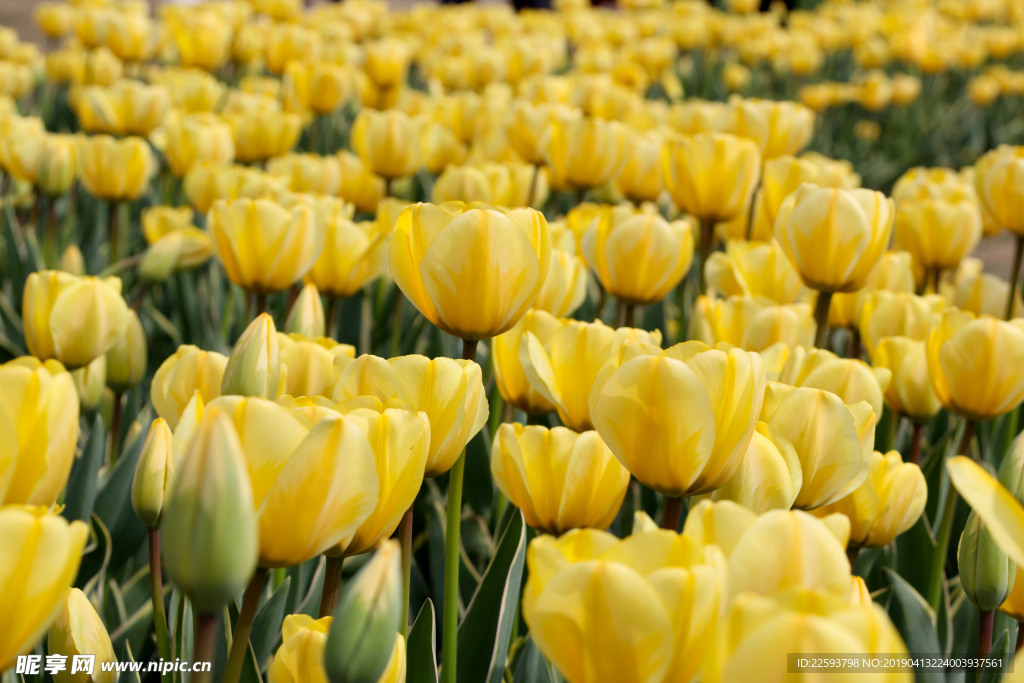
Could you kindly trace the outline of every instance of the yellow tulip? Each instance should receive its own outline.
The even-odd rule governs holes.
[[[47,195],[54,196],[62,195],[68,191],[74,183],[77,175],[78,161],[78,148],[75,140],[72,136],[55,134],[45,136],[41,142],[35,180],[38,188]]]
[[[217,116],[209,113],[170,115],[163,128],[166,140],[163,152],[174,176],[183,177],[198,162],[211,162],[217,164],[231,164],[235,155],[235,146],[230,126]]]
[[[14,178],[31,183],[35,183],[38,175],[39,160],[46,133],[39,119],[12,116],[0,122],[0,129],[4,134],[0,147],[0,167]]]
[[[384,403],[396,399],[408,405],[412,410],[425,412],[430,422],[430,449],[426,466],[426,476],[433,477],[448,471],[455,463],[464,448],[486,423],[489,413],[480,366],[470,361],[441,358],[431,359],[415,355],[386,359],[364,354],[351,362],[339,373],[333,396],[335,401],[344,402],[359,396],[375,396]]]
[[[106,374],[106,356],[100,356],[86,366],[73,370],[71,374],[78,394],[80,405],[84,412],[93,412],[100,408],[104,398]]]
[[[364,109],[357,116],[352,126],[351,133],[352,148],[366,166],[376,174],[392,179],[409,175],[421,167],[423,161],[418,143],[424,123],[419,119],[410,117],[399,111],[394,110],[383,112],[368,109]]]
[[[123,334],[129,321],[128,308],[121,295],[121,279],[116,277],[100,278],[88,276],[80,277],[61,271],[40,271],[29,275],[25,284],[22,307],[26,345],[31,354],[43,360],[55,358],[71,369],[83,367],[112,348]]]
[[[531,389],[555,406],[563,424],[576,431],[586,431],[594,428],[590,403],[591,391],[602,367],[617,354],[626,342],[633,341],[656,346],[661,342],[661,333],[628,328],[612,328],[599,321],[589,323],[570,321],[556,329],[546,341],[526,329],[518,350],[520,362]]]
[[[777,242],[749,242],[737,240],[728,240],[725,245],[725,252],[713,252],[704,265],[705,279],[709,286],[714,288],[716,293],[724,297],[741,296],[763,297],[780,304],[787,304],[796,301],[803,289],[799,276]]]
[[[390,239],[389,256],[390,271],[400,289],[426,318],[443,330],[460,338],[474,340],[495,336],[511,328],[534,302],[544,282],[551,262],[549,233],[543,214],[529,208],[504,211],[455,203],[438,205],[416,204],[402,211]]]
[[[123,333],[106,353],[106,384],[116,392],[123,392],[141,382],[147,372],[147,339],[139,317],[133,309],[128,309],[128,319]]]
[[[324,40],[317,30],[297,24],[281,23],[268,26],[263,37],[264,43],[264,57],[267,70],[274,74],[282,74],[285,70],[287,64],[293,61],[316,61],[322,52]]]
[[[940,270],[957,267],[960,261],[974,250],[982,236],[982,218],[972,192],[971,194],[961,193],[933,199],[901,201],[897,210],[893,235],[894,247],[911,253],[918,265],[928,270]]]
[[[867,476],[875,439],[876,414],[866,401],[847,405],[832,392],[808,387],[793,388],[777,383],[769,383],[760,418],[791,443],[800,461],[803,482],[793,506],[807,510],[829,504],[849,494],[861,484]]]
[[[278,333],[277,337],[283,376],[281,394],[298,397],[331,396],[337,380],[337,372],[336,363],[341,359],[355,359],[355,348],[347,344],[341,344],[322,336],[312,339],[299,334],[288,334]]]
[[[173,478],[176,465],[172,457],[172,432],[163,418],[156,418],[151,424],[146,437],[136,466],[131,489],[131,503],[136,514],[147,527],[159,527],[162,517],[166,497],[173,484]]]
[[[630,481],[629,473],[617,460],[596,432],[590,431],[580,434],[560,426],[550,430],[544,427],[505,423],[499,427],[491,456],[491,470],[498,488],[521,510],[530,526],[558,536],[572,529],[587,528],[606,529],[615,520],[623,501]]]
[[[319,115],[324,115],[338,110],[355,95],[356,77],[350,68],[327,62],[309,62],[291,61],[286,67],[283,84],[285,104],[292,111],[310,110]]]
[[[385,180],[373,172],[358,156],[346,151],[340,151],[337,156],[341,167],[341,182],[338,194],[344,200],[354,205],[362,212],[373,213],[379,204],[385,197]]]
[[[884,394],[885,403],[895,412],[908,417],[915,422],[923,422],[934,416],[942,407],[929,383],[928,359],[924,341],[897,336],[880,339],[873,354],[873,362],[876,368],[887,368],[892,372],[891,380]]]
[[[120,135],[148,135],[160,125],[170,108],[170,92],[162,85],[148,85],[132,80],[121,80],[110,86],[86,86],[70,99],[82,129],[87,132]]]
[[[1018,235],[1024,235],[1024,147],[1003,145],[981,156],[975,166],[975,184],[978,196],[985,210],[992,215],[998,225]]]
[[[835,394],[848,406],[865,400],[877,415],[882,415],[883,395],[891,381],[891,372],[883,367],[871,367],[859,359],[841,358],[828,350],[802,347],[794,347],[779,377],[779,381],[795,387],[809,387],[826,390]]]
[[[413,53],[408,43],[396,39],[387,38],[365,44],[365,60],[364,68],[366,73],[377,86],[384,88],[392,88],[403,84],[406,78],[406,74],[413,57]]]
[[[196,68],[168,67],[150,74],[150,82],[162,84],[171,92],[172,106],[183,114],[200,113],[211,113],[218,109],[224,100],[226,90],[226,86],[209,73]]]
[[[228,166],[207,162],[197,162],[186,174],[183,180],[184,189],[191,205],[201,213],[208,213],[217,199],[231,200],[243,198],[262,199],[281,196],[287,189],[282,179],[256,169],[238,165]]]
[[[979,316],[1005,317],[1008,297],[1013,296],[1011,316],[1015,318],[1024,317],[1024,302],[1019,291],[1004,279],[991,273],[978,272],[961,276],[959,272],[954,278],[954,289],[952,293],[952,305],[971,312]]]
[[[419,140],[420,152],[425,168],[432,173],[439,173],[451,164],[460,164],[465,160],[467,153],[466,147],[449,127],[440,122],[430,122],[421,126]]]
[[[556,189],[588,189],[609,183],[617,178],[623,167],[628,140],[626,128],[621,123],[594,118],[574,118],[552,121],[542,137],[540,144],[545,150],[545,161],[549,174],[550,185]]]
[[[862,287],[886,248],[893,225],[894,202],[880,193],[862,189],[848,190],[821,187],[804,183],[782,203],[775,225],[775,235],[806,285],[822,292],[853,292]]]
[[[607,293],[630,305],[648,305],[660,301],[676,287],[689,270],[693,256],[693,232],[686,221],[668,222],[656,214],[633,210],[627,207],[617,207],[606,212],[584,232],[581,245],[585,257]]]
[[[832,187],[846,189],[854,189],[860,185],[860,176],[855,173],[850,162],[832,160],[822,156],[809,153],[797,157],[786,155],[764,161],[762,175],[762,183],[755,200],[758,210],[753,228],[753,236],[757,239],[770,240],[776,219],[784,200],[804,183],[813,183],[823,187]]]
[[[323,249],[326,232],[310,206],[300,202],[290,209],[267,199],[238,199],[233,201],[217,200],[211,208],[207,226],[212,238],[214,252],[232,282],[253,291],[264,293],[286,289],[310,270]]]
[[[533,334],[541,345],[547,345],[551,336],[561,327],[562,323],[553,315],[543,310],[533,309],[525,314],[513,328],[495,337],[492,342],[495,380],[503,400],[532,415],[549,413],[555,411],[555,405],[545,398],[543,394],[532,387],[524,370],[521,352],[524,337],[528,333]]]
[[[196,11],[178,14],[173,21],[167,23],[182,66],[199,68],[211,72],[218,70],[227,62],[231,55],[232,41],[232,26],[214,12]]]
[[[269,683],[329,683],[323,663],[323,655],[329,630],[334,618],[330,616],[316,620],[306,614],[293,614],[285,617],[282,626],[282,641],[269,666],[267,674]]]
[[[88,526],[80,521],[68,522],[60,516],[49,514],[46,508],[11,505],[0,507],[0,538],[2,543],[0,581],[0,612],[4,619],[0,644],[0,670],[5,671],[14,665],[17,656],[31,651],[59,614],[67,589],[73,584],[89,532]]]
[[[141,215],[142,231],[147,243],[152,244],[169,234],[195,227],[193,210],[187,207],[155,206],[143,210]]]
[[[911,293],[915,291],[915,281],[912,264],[912,256],[907,252],[891,251],[884,253],[859,292],[833,294],[829,312],[829,326],[855,328],[859,327],[862,309],[869,292],[880,290]]]
[[[509,120],[507,134],[512,147],[525,161],[536,166],[544,164],[546,160],[545,134],[550,126],[564,125],[569,120],[581,118],[582,114],[579,110],[562,105],[542,103],[536,104],[523,100],[516,100],[513,106],[513,115]]]
[[[813,345],[816,327],[810,304],[804,303],[776,305],[769,300],[750,296],[734,296],[723,300],[699,295],[690,322],[691,337],[710,345],[723,342],[752,351],[763,351],[782,341],[789,347]]]
[[[375,224],[368,222],[355,222],[351,220],[351,205],[346,206],[339,200],[320,200],[317,204],[317,218],[323,227],[326,235],[323,250],[303,279],[305,283],[314,283],[320,291],[331,297],[347,297],[359,292],[365,284],[383,275],[387,269],[386,261],[387,241],[386,236],[376,229]]]
[[[896,180],[892,190],[892,197],[899,204],[908,201],[934,199],[949,196],[957,196],[972,192],[973,188],[972,180],[952,169],[941,167],[928,168],[924,167],[915,167],[908,170]]]
[[[802,472],[800,462],[791,443],[766,423],[758,422],[750,444],[737,470],[725,484],[708,495],[711,501],[732,501],[757,514],[763,513],[773,509],[789,509],[793,504],[802,485]]]
[[[885,337],[902,336],[924,341],[927,337],[933,315],[943,310],[947,305],[944,299],[937,295],[918,296],[912,293],[880,290],[872,292],[863,292],[861,297],[860,334],[869,355],[873,355],[876,344]]]
[[[758,182],[761,158],[757,145],[751,141],[725,134],[715,133],[699,133],[691,136],[675,136],[665,141],[661,153],[661,167],[665,186],[677,207],[708,224],[729,220],[736,217],[744,209]],[[723,178],[729,178],[731,182],[719,182]]]
[[[758,519],[758,515],[736,503],[728,500],[714,502],[707,500],[701,500],[688,511],[682,534],[702,546],[716,545],[728,558],[747,529]]]
[[[106,44],[117,58],[125,62],[140,62],[153,55],[156,45],[153,22],[144,12],[124,12],[116,11],[108,14],[108,24],[106,32]]]
[[[342,164],[337,156],[320,156],[313,154],[286,154],[269,160],[266,169],[269,174],[284,179],[289,189],[294,192],[330,195],[337,195],[342,185]]]
[[[115,201],[135,200],[148,188],[150,178],[157,168],[149,145],[140,137],[127,137],[117,140],[104,134],[85,138],[79,144],[78,154],[80,178],[87,191],[98,198]]]
[[[302,131],[302,121],[299,115],[288,112],[254,110],[242,113],[226,113],[224,118],[231,128],[235,149],[235,158],[241,162],[250,162],[263,161],[286,153],[293,149],[298,141]]]
[[[68,664],[66,669],[54,675],[54,683],[78,683],[83,676],[70,674],[72,660],[79,655],[94,656],[94,674],[87,676],[89,683],[115,683],[117,676],[115,672],[104,670],[104,665],[117,661],[109,635],[100,617],[86,595],[78,588],[68,588],[60,609],[48,636],[48,654],[63,656]]]
[[[619,191],[633,202],[656,201],[665,189],[661,174],[661,149],[663,137],[654,133],[646,133],[632,133],[627,147],[625,164],[617,180]]]
[[[581,306],[586,297],[588,278],[588,272],[584,261],[571,252],[553,248],[551,252],[551,264],[543,284],[533,304],[534,308],[546,311],[558,317],[570,315]]]
[[[194,227],[189,227],[182,230],[177,230],[166,234],[150,245],[144,254],[138,268],[139,275],[145,280],[157,282],[164,280],[175,271],[194,268],[204,264],[211,258],[213,252],[209,233]]]
[[[802,105],[787,100],[777,101],[734,97],[729,100],[729,128],[734,134],[757,142],[764,159],[769,160],[787,154],[795,154],[808,144],[813,133],[815,115],[812,110]]]
[[[72,30],[76,15],[74,7],[62,2],[42,2],[37,5],[33,13],[33,18],[37,27],[49,38],[54,39],[61,38]]]
[[[448,165],[438,177],[431,191],[431,200],[435,203],[440,203],[452,201],[496,203],[497,188],[492,187],[489,177],[482,168],[474,166],[466,166]]]
[[[56,502],[67,482],[77,445],[78,431],[79,398],[72,377],[59,362],[52,360],[42,362],[32,357],[23,357],[0,365],[0,396],[4,397],[0,405],[0,465],[0,505],[15,504],[50,505]]]
[[[701,547],[689,538],[660,530],[636,534],[621,541],[608,533],[592,530],[577,530],[558,538],[543,535],[532,541],[527,551],[528,579],[523,598],[523,616],[539,649],[571,683],[594,683],[611,680],[623,683],[697,679],[711,660],[724,605],[724,561],[718,547]]]
[[[150,400],[158,416],[166,420],[172,430],[176,429],[179,421],[194,393],[198,392],[202,401],[208,402],[220,396],[222,381],[228,358],[218,352],[204,351],[192,345],[182,345],[164,361],[154,374],[150,390]]]

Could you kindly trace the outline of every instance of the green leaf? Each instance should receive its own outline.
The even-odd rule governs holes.
[[[525,564],[526,544],[525,525],[521,512],[515,517],[503,536],[493,559],[487,569],[468,607],[466,615],[459,629],[458,680],[498,683],[502,680],[513,629],[517,616],[517,607]]]
[[[559,676],[540,651],[533,640],[529,638],[516,664],[514,678],[514,683],[557,683],[561,680]]]
[[[421,608],[408,635],[407,650],[407,683],[437,683],[436,632],[436,623],[433,602],[428,598]]]
[[[935,626],[935,614],[920,594],[907,582],[895,572],[890,570],[888,573],[891,579],[893,594],[889,607],[890,617],[903,638],[910,653],[921,654],[937,654],[942,652]],[[943,681],[942,675],[938,673],[917,673],[917,681]]]
[[[1001,673],[1008,663],[1013,659],[1014,653],[1014,645],[1011,640],[1009,629],[1004,629],[995,640],[989,654],[989,658],[998,658],[1003,662],[1003,666],[997,667],[990,667],[983,669],[978,679],[978,683],[999,683],[1002,679]]]
[[[68,482],[63,514],[69,520],[88,520],[92,513],[97,494],[98,474],[105,458],[107,433],[100,415],[96,414],[93,418],[87,441],[82,454],[74,462]]]
[[[896,550],[896,568],[900,575],[921,594],[927,591],[930,574],[929,570],[935,554],[936,541],[923,515],[912,528],[898,537],[895,542]]]
[[[145,439],[141,437],[134,440],[124,452],[112,468],[108,470],[99,487],[94,506],[94,511],[108,529],[115,540],[111,564],[114,569],[121,567],[127,559],[135,555],[141,547],[146,546],[147,529],[135,514],[130,501],[130,492],[135,470]]]
[[[280,634],[282,621],[284,617],[291,584],[291,578],[287,576],[281,584],[258,610],[254,619],[250,640],[256,661],[260,663],[265,662],[273,651]]]

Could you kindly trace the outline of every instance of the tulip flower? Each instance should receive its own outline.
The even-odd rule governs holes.
[[[975,319],[971,313],[951,308],[936,317],[927,340],[927,359],[931,387],[941,404],[948,409],[971,420],[984,420],[1006,413],[1019,405],[1024,398],[1024,376],[1007,371],[1024,362],[1024,320],[1019,319],[1009,322],[987,318]]]
[[[662,136],[649,132],[632,134],[626,151],[625,164],[617,180],[618,189],[625,196],[634,202],[656,201],[664,190],[664,184],[661,174],[661,148],[663,141]]]
[[[396,284],[424,316],[441,329],[462,339],[475,340],[494,336],[511,328],[533,303],[542,286],[550,266],[550,243],[546,220],[542,214],[532,209],[515,209],[505,212],[488,208],[474,208],[457,202],[439,205],[415,204],[401,213],[390,239],[389,265]]]
[[[285,323],[284,332],[290,334],[298,334],[308,338],[315,338],[324,336],[326,328],[325,315],[324,309],[316,286],[311,283],[307,283],[303,287],[291,308]]]
[[[305,614],[285,616],[282,626],[282,642],[268,668],[268,683],[327,683],[328,679],[323,662],[327,636],[333,622],[333,617],[329,616],[316,620]],[[377,683],[401,683],[405,681],[406,665],[406,647],[405,640],[400,633],[395,635],[395,644],[384,672]]]
[[[103,666],[117,661],[113,649],[110,638],[101,618],[85,594],[77,588],[68,588],[60,610],[48,636],[48,653],[64,657],[69,664],[78,655],[95,656],[94,673],[90,680],[95,683],[114,683],[118,676],[112,671],[104,671]],[[65,670],[56,674],[53,679],[59,683],[71,683],[77,679]]]
[[[891,380],[891,373],[883,367],[872,367],[857,359],[840,358],[828,350],[794,347],[780,374],[778,381],[796,387],[811,387],[825,390],[835,394],[849,405],[865,400],[877,415],[882,414],[883,396]]]
[[[272,399],[278,395],[283,381],[277,331],[272,318],[267,313],[261,313],[246,328],[235,344],[225,366],[221,387],[221,395],[257,396]]]
[[[42,192],[52,197],[60,196],[67,192],[75,182],[78,166],[78,149],[73,137],[68,135],[47,135],[41,140],[38,158],[38,165],[35,171],[35,183]]]
[[[368,109],[364,109],[357,115],[351,130],[352,148],[366,166],[374,173],[389,179],[406,176],[415,172],[422,164],[417,143],[422,126],[421,121],[394,110],[383,112]]]
[[[133,135],[148,136],[162,122],[170,107],[170,92],[162,85],[148,85],[132,80],[121,80],[110,86],[88,86],[79,91],[71,100],[74,109],[83,130],[90,133],[102,133],[114,135]]]
[[[160,526],[167,497],[172,486],[175,466],[182,463],[173,463],[172,452],[172,432],[163,418],[157,418],[152,422],[142,448],[136,467],[131,489],[131,503],[136,514],[147,527],[156,528]]]
[[[207,71],[214,72],[223,66],[231,56],[232,31],[229,23],[213,12],[189,12],[176,15],[175,20],[169,22],[170,35],[176,48],[182,66],[193,67]]]
[[[727,500],[714,502],[709,500],[701,500],[689,510],[684,525],[682,535],[692,540],[700,546],[716,545],[727,559],[745,532],[758,518],[756,514],[734,502]]]
[[[467,149],[465,145],[445,123],[432,121],[423,125],[420,130],[419,140],[420,154],[425,168],[432,173],[440,173],[448,166],[454,164],[460,164],[466,159]]]
[[[587,189],[606,184],[618,177],[624,164],[627,145],[627,129],[619,123],[595,118],[572,118],[551,122],[539,143],[545,150],[544,158],[549,174],[549,182],[554,189]]]
[[[533,308],[546,311],[558,317],[570,315],[580,307],[586,298],[588,278],[588,271],[584,261],[571,252],[554,248],[551,251],[551,264],[543,285],[533,304]]]
[[[387,237],[372,223],[351,221],[342,202],[333,199],[332,204],[320,218],[325,231],[325,240],[322,252],[304,277],[305,282],[315,284],[319,291],[331,297],[347,297],[358,293],[365,284],[383,275],[387,268]]]
[[[555,405],[546,399],[543,394],[532,387],[525,372],[520,354],[524,338],[527,333],[533,334],[542,346],[547,346],[550,337],[563,325],[558,319],[543,310],[533,309],[526,313],[513,328],[495,337],[492,342],[492,351],[494,362],[495,380],[504,401],[513,405],[529,414],[543,414],[555,411]]]
[[[780,304],[794,303],[803,290],[799,276],[778,244],[774,240],[764,243],[730,240],[725,243],[725,252],[713,252],[704,265],[705,281],[722,297],[743,296],[763,297]]]
[[[858,292],[833,294],[829,311],[829,326],[858,329],[864,302],[871,292],[881,290],[911,293],[915,292],[915,281],[911,255],[907,252],[890,251],[883,254],[862,287]]]
[[[331,339],[322,336],[310,338],[297,333],[286,334],[278,333],[277,340],[280,351],[280,361],[282,373],[282,395],[307,397],[318,396],[330,397],[336,384],[336,372],[343,369],[348,360],[355,359],[355,348],[347,344],[340,344]]]
[[[59,2],[42,2],[37,5],[33,13],[33,18],[38,28],[49,38],[54,39],[62,37],[72,30],[75,18],[75,12],[73,7],[67,4]]]
[[[774,509],[789,509],[795,501],[802,485],[802,471],[800,461],[791,443],[769,425],[758,421],[752,440],[735,473],[725,484],[709,494],[708,498],[713,501],[733,501],[758,514]]]
[[[262,161],[287,153],[296,146],[302,131],[302,121],[298,114],[287,112],[252,110],[238,113],[226,113],[224,117],[231,129],[235,148],[235,158],[241,162],[251,162]]]
[[[954,289],[952,293],[952,305],[971,312],[979,316],[1005,317],[1007,306],[1009,300],[1011,318],[1024,317],[1024,302],[1019,291],[1006,280],[994,274],[981,272],[960,274],[959,270],[954,277]]]
[[[209,233],[192,226],[184,229],[171,232],[154,241],[145,251],[138,268],[140,276],[145,280],[151,282],[159,282],[165,280],[176,271],[192,269],[207,263],[214,254]]]
[[[143,139],[136,137],[127,137],[117,140],[104,134],[82,139],[78,152],[80,178],[87,191],[98,198],[114,201],[131,201],[141,196],[148,186],[150,178],[156,169],[156,164],[149,146]]]
[[[959,542],[957,553],[957,561],[961,585],[969,600],[982,612],[994,612],[1009,596],[1016,577],[1016,568],[1014,564],[1000,548],[976,513],[972,511],[969,515]]]
[[[942,407],[929,382],[928,361],[925,342],[904,337],[895,336],[881,339],[875,349],[873,360],[874,368],[888,368],[892,373],[890,382],[884,393],[885,402],[894,412],[906,416],[916,423],[921,423],[936,415]]]
[[[894,248],[910,252],[919,266],[931,271],[954,268],[975,249],[982,236],[982,218],[973,192],[960,191],[935,198],[900,201],[897,209],[893,234]]]
[[[68,522],[60,516],[49,514],[46,508],[15,505],[0,506],[0,555],[6,559],[10,568],[0,578],[0,613],[7,617],[0,644],[0,670],[5,671],[14,665],[17,656],[31,651],[57,617],[64,603],[65,594],[74,581],[89,532],[88,526],[80,521]]]
[[[774,305],[768,300],[747,296],[737,296],[721,299],[699,296],[690,321],[691,337],[710,345],[723,342],[753,351],[763,351],[781,342],[790,347],[812,345],[816,328],[810,305],[806,303]]]
[[[100,408],[103,401],[106,387],[106,360],[105,355],[97,358],[88,365],[70,372],[77,392],[82,410],[86,412],[93,412]]]
[[[869,355],[873,355],[876,344],[885,337],[901,336],[924,341],[927,337],[933,315],[942,311],[946,306],[946,301],[937,295],[918,296],[912,293],[880,291],[862,293],[860,319],[860,336],[866,347]]]
[[[287,154],[270,159],[267,164],[267,172],[271,175],[284,179],[288,188],[294,192],[330,195],[337,195],[341,187],[343,171],[340,159],[336,156],[321,156],[313,154]]]
[[[734,134],[757,142],[764,159],[769,160],[784,155],[797,153],[810,141],[813,131],[815,117],[813,111],[802,105],[789,101],[775,101],[750,98],[746,99],[733,96],[729,101],[729,128]]]
[[[691,136],[678,136],[668,139],[662,148],[661,161],[664,183],[676,206],[701,220],[703,224],[710,225],[736,217],[745,207],[758,182],[761,158],[757,145],[751,141],[720,133],[699,133]],[[730,182],[719,182],[723,178],[731,178]],[[706,241],[702,236],[702,244]]]
[[[547,103],[536,104],[523,100],[516,100],[513,106],[513,115],[509,121],[507,133],[510,142],[517,153],[526,161],[536,167],[545,163],[547,151],[545,135],[549,127],[555,125],[565,125],[569,120],[581,118],[581,111],[567,106]]]
[[[1024,147],[1003,145],[980,156],[975,166],[975,186],[982,205],[994,218],[998,225],[1018,235],[1024,234],[1024,166]]]
[[[4,398],[0,408],[0,461],[0,504],[51,505],[56,502],[66,484],[74,458],[78,436],[79,399],[72,376],[55,359],[42,362],[32,357],[23,357],[0,365],[0,393]]]
[[[320,33],[311,27],[307,27],[296,23],[280,23],[269,26],[265,33],[264,57],[267,70],[274,74],[282,74],[285,70],[287,64],[293,61],[302,61],[317,60],[323,49],[323,39]],[[296,2],[292,2],[293,7],[300,4]]]
[[[174,176],[183,177],[198,162],[209,162],[217,164],[230,164],[235,158],[235,145],[230,126],[219,117],[210,113],[194,113],[181,115],[171,114],[165,123],[163,129],[165,139],[163,153]]]
[[[128,310],[128,321],[123,334],[106,353],[106,382],[115,392],[122,393],[142,381],[147,371],[147,340],[139,318],[133,309]]]
[[[579,434],[560,426],[550,430],[544,427],[505,423],[500,425],[491,455],[491,472],[499,489],[521,510],[529,526],[557,535],[573,529],[586,528],[607,529],[617,516],[629,484],[629,472],[621,465],[596,432],[590,431]]]
[[[119,59],[125,62],[140,62],[151,56],[156,46],[153,22],[145,13],[137,12],[119,12],[115,11],[107,15],[109,23],[106,29],[106,44]]]
[[[384,403],[396,398],[413,410],[425,412],[430,422],[430,449],[425,470],[428,477],[438,476],[451,468],[469,441],[480,431],[487,420],[489,412],[480,367],[474,362],[444,358],[429,359],[417,355],[386,359],[364,354],[349,364],[339,373],[333,396],[335,401],[344,402],[359,396],[375,396]]]
[[[595,386],[591,414],[595,427],[615,455],[641,482],[667,496],[676,497],[712,491],[727,482],[736,471],[752,439],[764,389],[764,370],[758,355],[741,351],[700,350],[703,345],[681,344],[656,355],[642,355],[627,361],[609,375],[602,385]],[[666,428],[665,415],[674,415],[670,428]]]
[[[121,279],[117,278],[78,277],[62,271],[40,271],[29,275],[25,284],[22,307],[26,345],[30,353],[41,359],[55,358],[70,368],[83,367],[110,350],[124,333],[129,321],[128,308],[121,295]]]
[[[154,374],[150,389],[150,400],[158,416],[166,420],[172,430],[176,429],[188,403],[197,391],[203,402],[208,402],[220,396],[223,377],[228,360],[226,356],[216,352],[208,352],[191,345],[182,345],[164,361]]]
[[[296,111],[308,109],[319,115],[325,115],[340,109],[355,93],[355,76],[351,69],[340,65],[327,62],[292,61],[286,65],[283,84],[285,102],[290,110]]]
[[[384,39],[367,43],[365,47],[365,55],[366,61],[364,67],[366,73],[377,86],[384,88],[391,88],[403,84],[406,79],[406,74],[413,57],[413,52],[409,44],[403,41],[394,39]]]

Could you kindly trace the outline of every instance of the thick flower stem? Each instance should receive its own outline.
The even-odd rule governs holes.
[[[829,310],[833,294],[832,292],[820,291],[818,295],[815,308],[815,318],[816,326],[815,347],[824,349],[828,331],[828,320]]]
[[[249,637],[268,572],[266,568],[258,567],[247,587],[244,594],[241,609],[232,636],[232,640],[223,679],[225,683],[236,683],[239,679],[248,648]]]
[[[110,436],[109,462],[112,467],[116,463],[120,452],[120,435],[123,412],[123,392],[114,392],[111,417]]]
[[[399,353],[401,346],[403,328],[402,324],[403,320],[405,301],[405,297],[401,290],[397,291],[392,313],[393,317],[389,353],[390,357],[396,357]]]
[[[955,488],[950,484],[943,506],[941,519],[936,537],[936,544],[935,565],[931,574],[927,598],[930,605],[937,611],[942,598],[946,562],[958,498],[958,494]],[[970,457],[970,448],[976,427],[976,423],[972,419],[965,422],[964,430],[957,453]]]
[[[402,616],[400,624],[400,631],[404,638],[408,636],[410,604],[411,578],[413,523],[413,505],[404,514],[399,527],[399,535],[401,551],[402,585]]]
[[[117,200],[110,200],[107,205],[109,226],[108,233],[108,242],[110,246],[110,264],[117,263],[120,259],[120,243],[118,205]]]
[[[908,458],[909,462],[920,465],[920,458],[924,423],[914,422],[913,427]]]
[[[328,299],[328,303],[326,311],[325,329],[327,338],[336,339],[336,331],[335,322],[338,297],[329,294]]]
[[[214,613],[198,613],[196,617],[195,630],[195,645],[193,653],[195,662],[213,662],[216,645],[219,617]],[[192,683],[209,683],[212,679],[212,670],[208,670],[195,673],[191,679]]]
[[[163,598],[163,587],[160,557],[160,540],[158,528],[149,528],[148,533],[150,580],[151,596],[158,651],[160,658],[165,661],[171,661],[170,640]],[[165,683],[170,683],[173,679],[170,672],[161,674],[161,680]]]
[[[1013,316],[1013,307],[1014,299],[1020,285],[1020,276],[1022,261],[1024,257],[1024,235],[1018,235],[1016,237],[1014,254],[1010,281],[1005,312],[1005,319],[1010,320]]]
[[[978,631],[978,657],[983,659],[987,657],[991,651],[994,622],[994,611],[980,611]]]
[[[443,609],[443,633],[441,683],[456,683],[457,663],[457,646],[459,607],[460,533],[462,498],[466,451],[464,450],[450,471],[448,490],[445,550]],[[463,340],[463,359],[475,361],[478,341],[474,340]]]
[[[697,265],[698,271],[697,275],[698,281],[698,289],[697,296],[706,294],[705,269],[705,265],[711,254],[713,247],[715,223],[710,220],[701,220],[700,227],[700,239],[698,247],[700,259]]]
[[[541,169],[541,165],[534,165],[528,193],[526,207],[533,207],[536,197],[537,188]]]
[[[1024,622],[1018,622],[1017,627],[1017,632],[1014,653],[1019,652],[1024,644]]]
[[[326,561],[325,574],[318,616],[320,618],[333,615],[337,602],[340,590],[344,560],[344,556],[327,556]]]
[[[681,497],[666,497],[662,524],[662,528],[673,531],[678,531],[678,526],[683,500]]]

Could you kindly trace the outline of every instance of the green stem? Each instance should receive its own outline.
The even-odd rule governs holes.
[[[219,620],[217,614],[198,613],[196,617],[194,657],[194,662],[213,662],[216,645],[216,640]],[[212,679],[212,670],[194,673],[191,679],[192,683],[209,683]]]
[[[936,537],[936,553],[928,590],[928,602],[937,613],[942,599],[946,563],[958,499],[958,494],[955,488],[950,483],[946,498],[943,504],[942,515]],[[965,428],[959,446],[958,453],[969,456],[971,443],[975,430],[976,424],[972,419],[965,422]]]
[[[120,451],[120,435],[123,412],[123,396],[122,392],[115,392],[113,398],[110,432],[110,446],[109,461],[111,466],[116,464]]]
[[[150,585],[158,652],[161,659],[168,662],[172,659],[170,645],[170,640],[163,598],[163,587],[160,557],[160,540],[158,528],[150,528],[148,532],[149,550]],[[161,680],[165,683],[170,683],[173,679],[170,672],[162,673]]]
[[[539,178],[541,166],[539,165],[534,165],[528,193],[526,207],[532,208],[534,203],[536,200],[536,194]]]
[[[1015,243],[1015,247],[1010,284],[1005,311],[1005,320],[1011,320],[1013,313],[1014,303],[1014,299],[1020,285],[1020,274],[1022,262],[1022,257],[1024,257],[1024,235],[1017,235]]]
[[[402,607],[402,616],[400,624],[400,631],[404,638],[408,636],[410,604],[411,578],[412,550],[413,524],[413,505],[404,514],[399,529],[399,535],[401,550],[402,580],[403,578],[402,591],[403,598]]]
[[[325,574],[318,616],[320,618],[333,615],[337,603],[341,585],[344,556],[327,556],[326,561]]]
[[[815,347],[824,349],[828,331],[828,320],[829,310],[833,293],[823,291],[818,293],[814,315],[817,328],[816,330]]]
[[[111,200],[107,203],[109,224],[108,233],[108,242],[110,246],[110,264],[117,263],[120,259],[120,240],[118,214],[118,202],[115,200]]]
[[[236,683],[239,679],[248,648],[249,638],[259,602],[268,573],[266,568],[258,567],[247,587],[244,594],[241,609],[232,636],[232,640],[223,679],[224,683]]]
[[[698,271],[698,296],[706,294],[705,269],[705,265],[710,256],[713,247],[715,223],[712,220],[702,219],[700,223],[700,242],[698,246],[700,259],[697,265]]]
[[[396,293],[396,299],[394,303],[392,314],[393,319],[390,343],[390,357],[394,357],[398,355],[400,351],[403,327],[402,326],[405,301],[405,297],[399,289]]]

